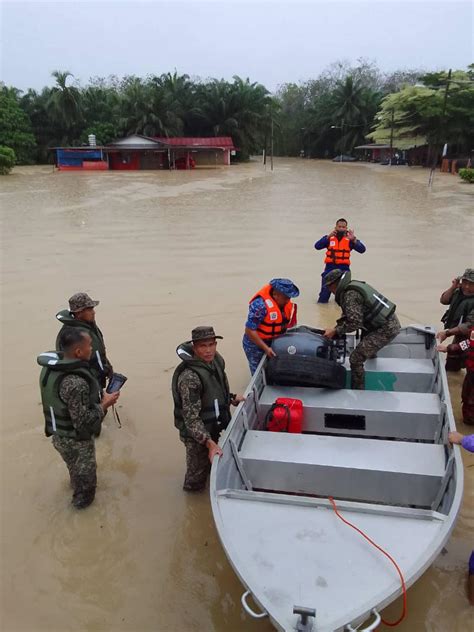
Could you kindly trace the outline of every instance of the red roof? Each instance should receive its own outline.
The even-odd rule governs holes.
[[[171,138],[163,137],[153,137],[154,139],[162,142],[168,145],[175,146],[181,146],[190,147],[194,146],[203,147],[216,147],[230,149],[234,149],[233,141],[231,137],[169,137]]]

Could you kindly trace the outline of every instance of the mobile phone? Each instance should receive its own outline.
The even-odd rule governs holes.
[[[106,388],[106,392],[110,394],[119,391],[128,379],[127,377],[119,373],[113,373]]]

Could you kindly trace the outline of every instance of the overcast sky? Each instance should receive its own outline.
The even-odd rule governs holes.
[[[277,2],[252,0],[205,2],[197,1],[138,1],[118,2],[110,0],[99,2],[73,1],[48,2],[36,1],[25,2],[1,0],[1,80],[20,89],[39,88],[53,83],[52,70],[68,70],[84,84],[91,76],[159,74],[174,70],[194,76],[232,79],[234,73],[262,83],[272,91],[281,83],[313,78],[330,63],[342,59],[354,62],[361,57],[376,61],[382,70],[421,67],[427,69],[464,68],[473,61],[473,2],[441,0],[409,1],[402,0],[328,1]]]

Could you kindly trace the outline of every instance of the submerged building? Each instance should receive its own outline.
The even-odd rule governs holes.
[[[213,167],[230,165],[231,157],[235,155],[237,151],[231,137],[176,137],[172,138],[160,137],[151,137],[135,134],[122,139],[118,139],[104,146],[66,147],[60,147],[54,148],[56,155],[55,163],[58,169],[63,171],[80,170],[94,170],[189,169],[197,167]]]

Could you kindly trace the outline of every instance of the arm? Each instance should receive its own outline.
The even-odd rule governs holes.
[[[326,249],[328,247],[329,243],[329,235],[325,235],[317,241],[314,245],[314,248],[318,250]]]
[[[448,440],[453,444],[461,445],[465,449],[471,452],[474,452],[474,434],[468,435],[464,435],[458,432],[452,431],[454,432],[449,432],[448,436]]]
[[[354,240],[350,242],[351,251],[352,250],[354,250],[359,253],[362,254],[366,252],[366,246],[361,241],[354,237]]]
[[[267,313],[264,300],[260,297],[257,297],[249,306],[249,310],[247,320],[245,324],[245,333],[250,340],[268,356],[271,357],[275,355],[271,348],[261,339],[256,330],[263,321]]]
[[[357,291],[349,290],[344,295],[342,304],[343,316],[338,322],[335,328],[336,335],[341,336],[347,333],[354,331],[363,327],[364,318],[363,305],[363,299]]]
[[[212,439],[200,417],[201,405],[201,392],[202,386],[199,378],[192,370],[184,370],[178,380],[178,389],[181,396],[182,404],[183,418],[186,429],[190,437],[200,444],[207,447],[209,459],[211,462],[216,454],[222,454],[221,448]]]
[[[62,380],[59,391],[60,398],[66,403],[74,427],[78,434],[87,436],[92,433],[94,426],[101,422],[104,416],[106,408],[102,402],[91,406],[89,400],[90,395],[89,386],[86,380],[76,375],[69,375]]]
[[[265,353],[268,357],[273,357],[277,354],[259,337],[256,331],[249,328],[245,326],[245,333],[250,340]]]
[[[453,279],[450,287],[441,294],[440,299],[440,303],[444,305],[449,305],[451,301],[455,291],[459,286],[459,279],[455,278],[456,279]]]

